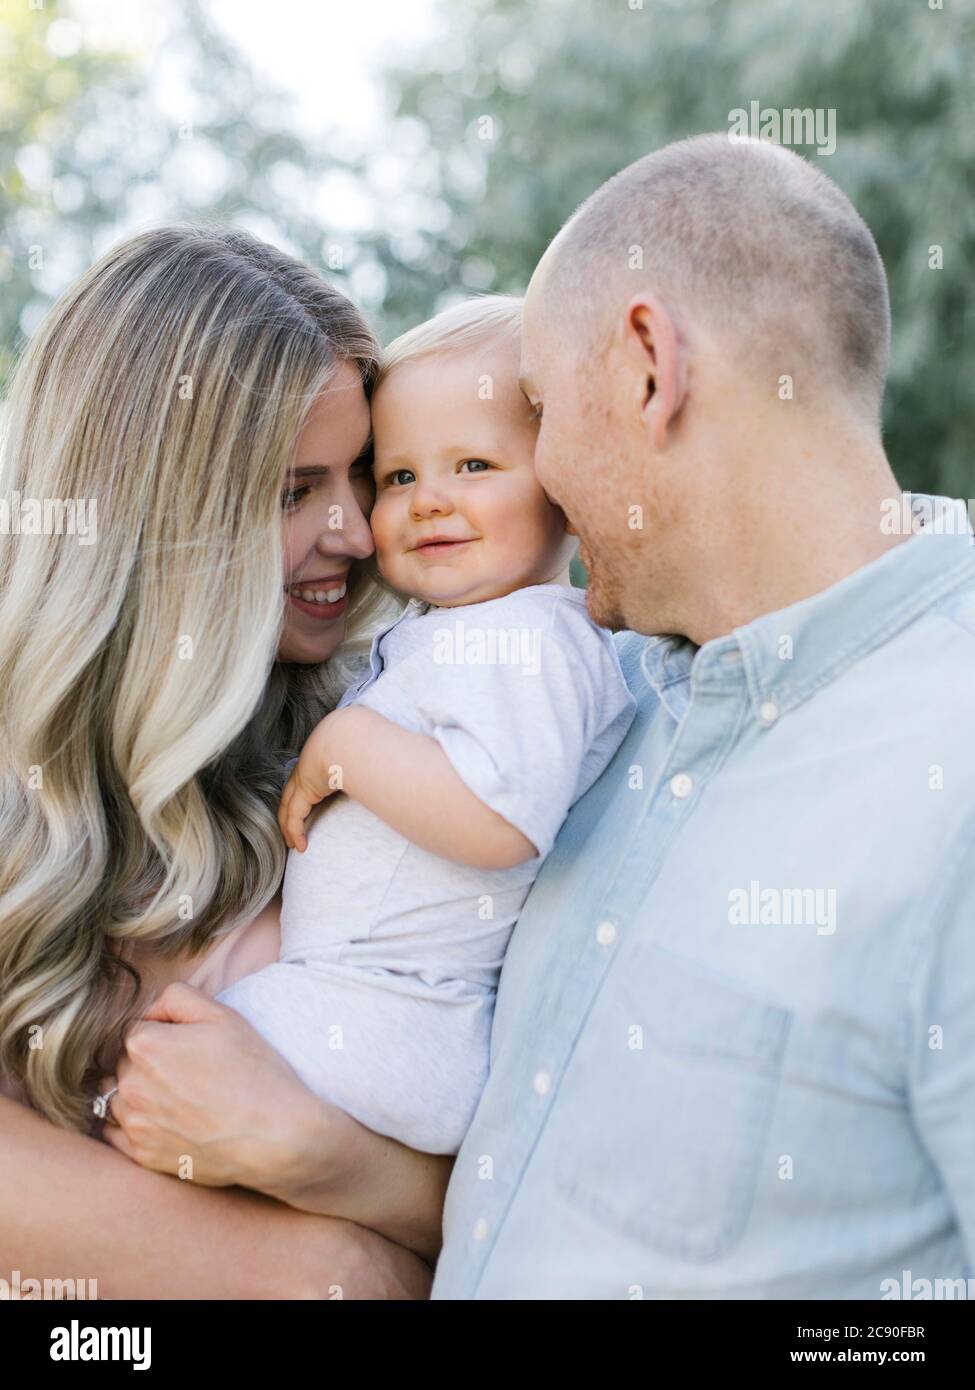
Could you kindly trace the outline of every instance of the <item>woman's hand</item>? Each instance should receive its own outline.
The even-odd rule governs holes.
[[[242,1185],[264,1191],[286,1179],[313,1109],[319,1144],[324,1121],[335,1115],[337,1140],[347,1116],[311,1094],[286,1062],[240,1014],[181,981],[167,986],[143,1017],[128,1030],[115,1077],[102,1078],[101,1094],[116,1086],[101,1138],[141,1166],[210,1186]]]
[[[378,1232],[432,1262],[440,1249],[442,1208],[454,1157],[420,1153],[370,1129],[307,1089],[283,1058],[236,1012],[189,985],[179,982],[168,985],[141,1021],[129,1028],[115,1077],[102,1078],[101,1094],[117,1085],[101,1137],[140,1166],[209,1186],[242,1185],[311,1214],[341,1217]]]

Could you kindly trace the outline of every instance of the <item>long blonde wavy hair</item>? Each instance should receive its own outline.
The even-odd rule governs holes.
[[[316,668],[275,662],[284,609],[281,493],[305,416],[341,360],[356,363],[368,392],[379,365],[380,346],[354,304],[310,268],[239,230],[169,225],[129,239],[104,256],[56,302],[26,349],[11,390],[0,469],[0,497],[96,500],[97,541],[85,545],[69,534],[0,536],[0,1069],[34,1106],[63,1127],[86,1130],[101,1046],[120,1041],[140,987],[138,974],[111,943],[153,941],[162,956],[203,948],[216,932],[250,918],[270,900],[281,881],[286,851],[275,818],[286,763],[347,684],[374,631],[399,602],[368,561],[354,566],[346,640],[338,657]]]

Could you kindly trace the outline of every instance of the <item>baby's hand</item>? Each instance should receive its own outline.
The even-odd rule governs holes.
[[[316,805],[341,788],[341,769],[334,761],[336,752],[335,733],[342,711],[334,711],[317,725],[305,744],[298,760],[284,788],[278,814],[280,828],[288,846],[302,852],[307,848],[307,839],[304,833],[304,823]]]

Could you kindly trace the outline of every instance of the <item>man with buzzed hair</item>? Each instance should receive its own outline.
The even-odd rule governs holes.
[[[886,461],[878,423],[890,334],[886,277],[871,234],[843,193],[812,165],[777,146],[710,135],[674,144],[629,166],[582,204],[548,249],[530,283],[524,312],[522,387],[542,418],[535,462],[542,484],[579,534],[591,616],[612,628],[638,714],[613,763],[571,811],[514,930],[497,997],[489,1081],[452,1175],[434,1298],[878,1298],[932,1296],[972,1274],[975,1246],[975,553],[962,502],[913,498],[928,523],[918,528]]]
[[[880,500],[900,494],[881,446],[879,416],[889,348],[889,309],[884,271],[870,231],[839,189],[803,159],[777,146],[713,135],[681,142],[633,164],[592,195],[557,237],[535,271],[526,301],[522,385],[531,402],[544,404],[536,464],[543,485],[578,524],[582,557],[590,572],[590,612],[604,626],[683,635],[701,643],[755,617],[825,588],[906,538],[879,531]],[[796,555],[797,520],[804,521],[805,553]]]

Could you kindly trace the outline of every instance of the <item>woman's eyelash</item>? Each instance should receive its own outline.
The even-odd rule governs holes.
[[[282,495],[282,508],[286,510],[292,510],[297,504],[297,499],[311,491],[309,484],[292,489],[288,490]]]
[[[350,470],[350,478],[357,482],[363,479],[372,479],[372,454],[370,450],[353,463]],[[288,510],[294,509],[300,500],[312,490],[312,484],[304,484],[285,491],[282,496],[282,508]]]

